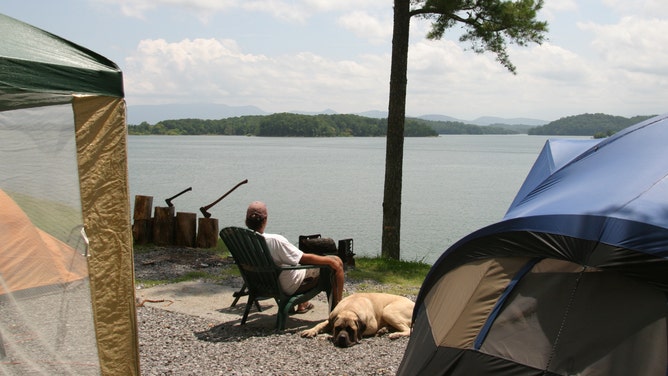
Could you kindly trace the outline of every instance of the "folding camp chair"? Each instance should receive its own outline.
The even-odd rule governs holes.
[[[322,291],[326,292],[331,308],[332,296],[332,289],[330,277],[331,271],[330,267],[313,265],[277,266],[273,260],[264,238],[261,234],[248,229],[237,227],[226,227],[220,231],[220,236],[235,260],[248,290],[248,298],[241,324],[245,324],[252,305],[258,300],[273,298],[277,302],[278,310],[276,329],[283,330],[290,312],[295,305],[310,300]],[[318,284],[313,288],[307,291],[290,295],[285,294],[279,284],[278,276],[283,270],[302,269],[308,268],[321,268]]]

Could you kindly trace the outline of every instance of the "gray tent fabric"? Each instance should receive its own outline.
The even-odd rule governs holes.
[[[413,320],[413,332],[399,370],[398,375],[505,375],[524,374],[573,375],[665,375],[668,369],[667,319],[668,267],[668,150],[668,115],[661,115],[630,127],[606,139],[561,142],[556,140],[548,141],[503,219],[460,240],[443,253],[426,278],[417,299]]]

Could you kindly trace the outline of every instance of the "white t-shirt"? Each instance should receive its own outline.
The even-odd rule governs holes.
[[[301,259],[303,252],[287,240],[284,236],[277,234],[272,234],[264,233],[263,235],[274,262],[279,266],[291,266],[298,265]],[[286,294],[291,295],[299,288],[306,274],[306,269],[298,269],[296,270],[283,271],[279,276],[279,282],[283,290]]]

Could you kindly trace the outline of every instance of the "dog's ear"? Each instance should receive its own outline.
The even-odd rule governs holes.
[[[363,336],[363,334],[366,330],[366,325],[363,321],[358,319],[357,321],[356,319],[357,333],[357,337],[356,339],[358,342],[362,340]]]

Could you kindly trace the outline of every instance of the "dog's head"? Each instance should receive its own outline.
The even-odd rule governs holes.
[[[341,311],[336,317],[332,325],[333,332],[332,333],[332,340],[336,346],[343,347],[349,347],[358,343],[362,338],[363,334],[366,329],[366,324],[354,312],[348,311]]]

